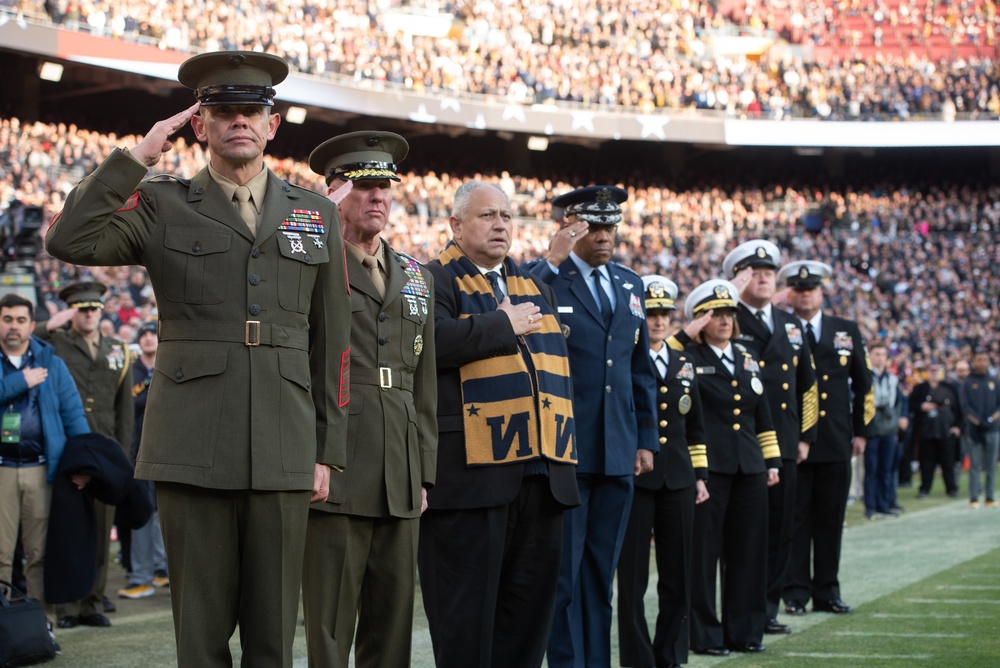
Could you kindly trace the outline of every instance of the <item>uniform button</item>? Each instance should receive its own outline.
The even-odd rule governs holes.
[[[378,317],[379,322],[384,322],[386,321],[388,317],[386,313],[385,312],[381,312]]]
[[[253,258],[259,258],[261,254],[261,250],[259,247],[255,247],[257,248],[254,248],[251,254],[252,259]]]
[[[782,385],[782,389],[784,390],[788,390],[789,388],[789,384],[787,383],[783,383]]]
[[[250,275],[248,280],[249,280],[250,285],[257,286],[260,282],[260,278],[257,274],[253,274],[251,275]]]
[[[307,253],[304,256],[304,260],[307,262],[311,262],[311,254]]]
[[[306,381],[305,385],[305,389],[310,390],[311,388],[311,383],[308,381]]]
[[[780,407],[781,407],[782,410],[786,410],[787,408],[787,404],[783,402]]]
[[[659,424],[661,428],[662,427],[666,427],[668,425],[668,421],[666,420],[661,420]]]
[[[667,443],[667,438],[665,437],[660,437],[659,439],[659,443],[662,445]]]
[[[612,392],[612,387],[609,385],[605,387],[605,392],[609,394]]]
[[[667,393],[668,389],[666,388],[668,387],[662,386],[660,388],[660,393]]]
[[[607,338],[607,341],[610,342],[613,340],[611,335],[610,334]]]
[[[177,370],[174,375],[176,379],[182,379],[184,375],[184,374],[182,370]]]
[[[733,398],[734,398],[735,401],[740,401],[741,399],[741,395],[739,394],[735,394]]]
[[[829,375],[825,374],[824,374],[822,378],[822,380],[827,381],[829,380]]]
[[[826,400],[828,396],[826,392],[820,394],[821,399]]]
[[[659,406],[660,410],[666,410],[668,406],[666,403],[661,403]]]
[[[782,364],[782,370],[787,371],[789,367],[788,366],[787,364]]]
[[[733,425],[733,430],[735,431],[739,431],[741,428],[740,424],[738,423],[737,423]]]
[[[608,359],[606,363],[608,367],[612,367],[614,363],[613,360],[609,359]]]
[[[379,345],[386,345],[388,342],[388,338],[384,336],[380,336],[378,340]]]
[[[195,242],[195,243],[192,248],[192,252],[195,253],[199,253],[201,250],[201,246],[199,242]]]
[[[821,410],[819,413],[820,417],[824,417],[826,416],[826,412],[825,410]]]
[[[733,380],[731,383],[732,387],[738,387],[738,382],[737,380]]]
[[[249,313],[254,316],[258,316],[261,311],[260,305],[256,304],[252,304],[249,308]]]
[[[735,408],[734,410],[733,408],[733,413],[736,417],[737,416],[741,414],[741,410],[739,408]]]
[[[761,368],[765,367],[765,361],[763,360],[762,359],[759,363],[759,365]]]

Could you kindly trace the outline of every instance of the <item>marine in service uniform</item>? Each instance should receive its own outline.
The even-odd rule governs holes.
[[[807,458],[810,445],[816,438],[818,393],[811,355],[800,324],[794,316],[771,305],[776,288],[776,273],[781,261],[779,248],[769,241],[756,239],[741,244],[727,255],[723,263],[724,276],[734,279],[738,274],[743,282],[736,316],[740,331],[736,338],[758,361],[771,415],[781,452],[782,468],[779,482],[769,488],[768,575],[767,595],[768,617],[765,633],[790,633],[792,628],[777,621],[781,593],[789,570],[794,521],[797,463]]]
[[[701,401],[693,361],[683,352],[672,351],[665,343],[670,325],[670,313],[676,309],[678,287],[666,277],[643,276],[646,316],[650,339],[650,354],[657,376],[658,423],[660,452],[655,456],[653,471],[636,478],[633,501],[618,566],[618,609],[620,662],[622,666],[647,668],[662,667],[672,668],[688,662],[691,559],[695,505],[707,500],[708,466]],[[655,540],[658,608],[654,634],[651,639],[643,601],[648,584],[651,534]]]
[[[219,52],[196,55],[180,65],[179,80],[195,92],[197,104],[153,126],[136,147],[116,150],[68,195],[64,209],[50,225],[46,241],[50,254],[65,261],[91,265],[144,265],[149,273],[160,313],[160,339],[136,469],[137,477],[154,480],[171,573],[171,592],[179,666],[231,666],[230,637],[239,625],[245,665],[291,666],[310,496],[326,499],[331,467],[345,466],[350,332],[349,301],[338,213],[329,199],[282,181],[263,165],[263,149],[277,131],[281,116],[271,113],[275,85],[287,77],[288,65],[279,57],[253,52]],[[170,137],[189,122],[197,138],[207,143],[211,163],[189,180],[166,175],[143,179],[171,146]]]
[[[57,294],[69,307],[36,327],[36,335],[52,344],[58,356],[65,361],[75,382],[81,398],[90,430],[115,439],[127,453],[132,441],[134,420],[130,376],[132,360],[127,344],[115,338],[101,335],[99,326],[104,306],[102,299],[107,287],[96,281],[70,283]],[[57,606],[58,625],[62,628],[71,628],[79,625],[106,627],[112,624],[104,614],[102,601],[105,595],[111,529],[114,517],[114,507],[95,501],[97,537],[97,573],[92,591],[81,601]]]
[[[408,668],[410,661],[419,517],[435,477],[437,448],[437,399],[433,283],[430,272],[409,256],[396,252],[381,237],[392,201],[391,184],[398,181],[397,168],[409,149],[404,138],[391,132],[359,131],[335,137],[319,145],[309,157],[310,168],[326,177],[330,198],[339,203],[351,296],[351,401],[349,408],[346,469],[332,474],[329,500],[312,505],[307,534],[302,596],[310,667],[347,668],[357,622],[355,657],[359,666]]]
[[[709,463],[708,500],[695,508],[691,619],[691,643],[695,653],[719,656],[728,655],[730,650],[757,653],[765,650],[762,640],[767,621],[766,594],[768,513],[768,487],[778,483],[781,458],[758,361],[736,338],[739,334],[736,315],[738,289],[728,281],[715,278],[696,287],[685,300],[685,314],[690,323],[668,342],[673,349],[683,348],[693,361],[704,412]],[[721,622],[716,606],[716,582],[722,560]]]
[[[550,668],[611,664],[612,585],[631,505],[634,477],[651,470],[653,455],[659,451],[655,400],[656,380],[648,352],[649,344],[640,276],[611,260],[617,227],[623,214],[620,206],[627,198],[627,191],[613,186],[592,186],[572,191],[553,199],[552,206],[564,209],[565,222],[552,238],[547,258],[531,265],[531,272],[554,289],[569,351],[578,439],[577,478],[582,505],[565,514],[563,559],[553,627],[547,655]]]
[[[853,609],[842,600],[838,575],[843,527],[851,473],[851,457],[863,454],[868,423],[874,418],[875,408],[871,366],[863,338],[855,322],[823,313],[821,309],[824,283],[832,274],[831,266],[815,261],[797,261],[784,266],[778,273],[778,282],[791,288],[788,298],[812,352],[818,380],[818,412],[817,437],[806,460],[799,465],[796,492],[796,510],[791,567],[782,595],[787,613],[800,616],[811,598],[814,610],[839,614],[850,613]]]

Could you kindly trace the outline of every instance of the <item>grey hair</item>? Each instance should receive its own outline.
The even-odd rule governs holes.
[[[492,188],[503,194],[505,199],[507,199],[506,194],[497,186],[493,184],[477,180],[471,180],[463,183],[456,191],[454,196],[451,216],[462,221],[467,213],[468,203],[472,193],[479,188],[487,187]]]

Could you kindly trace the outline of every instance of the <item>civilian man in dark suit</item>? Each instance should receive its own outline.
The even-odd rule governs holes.
[[[428,493],[428,509],[421,519],[418,560],[421,588],[438,668],[538,668],[542,663],[552,621],[562,544],[563,511],[579,503],[575,474],[576,449],[569,363],[551,289],[519,268],[507,257],[513,234],[511,207],[504,193],[490,184],[470,180],[457,189],[450,221],[454,239],[429,267],[435,283],[435,335],[437,344],[439,445],[435,486]]]
[[[855,322],[823,313],[821,309],[824,283],[832,274],[831,266],[815,261],[800,261],[788,264],[779,271],[778,282],[792,288],[788,298],[812,352],[818,378],[819,408],[816,440],[810,449],[808,459],[799,465],[791,569],[783,591],[787,614],[805,615],[807,602],[812,599],[814,611],[845,614],[853,611],[842,599],[838,577],[843,526],[851,473],[851,457],[864,454],[867,426],[874,416],[875,409],[871,367],[863,338]]]
[[[549,667],[609,665],[612,609],[612,584],[629,514],[634,476],[651,471],[653,455],[659,451],[655,401],[656,383],[650,358],[641,279],[637,274],[611,260],[616,228],[621,219],[620,204],[628,198],[625,190],[611,186],[594,186],[576,190],[553,199],[552,205],[565,209],[564,226],[554,235],[547,258],[534,264],[530,270],[554,290],[569,349],[579,449],[577,473],[582,505],[565,515],[563,561],[554,623],[548,650]]]
[[[779,482],[768,489],[769,505],[767,609],[769,618],[764,632],[775,634],[790,633],[792,628],[777,621],[781,594],[790,566],[794,522],[797,463],[807,459],[810,445],[816,437],[818,391],[810,351],[798,319],[787,312],[772,308],[771,301],[776,289],[776,272],[781,260],[779,248],[769,241],[756,239],[745,242],[728,254],[723,263],[723,273],[741,288],[737,317],[740,333],[736,338],[758,361],[772,420],[781,452],[782,468]]]
[[[156,481],[161,524],[171,570],[171,595],[179,665],[201,668],[231,666],[230,638],[239,624],[245,664],[291,666],[309,502],[327,498],[331,466],[344,466],[348,390],[347,383],[351,322],[339,218],[334,204],[324,197],[282,181],[264,165],[263,151],[279,127],[280,116],[272,112],[274,87],[287,76],[288,65],[276,56],[252,52],[224,52],[195,55],[180,66],[178,79],[196,92],[197,104],[155,125],[135,147],[116,150],[68,195],[63,212],[51,223],[46,241],[50,254],[65,261],[91,265],[145,265],[155,292],[160,316],[160,341],[135,476]],[[190,180],[168,175],[142,180],[171,147],[170,138],[189,121],[198,140],[206,142],[211,162]]]
[[[399,180],[397,166],[409,151],[406,139],[392,132],[360,131],[337,136],[321,144],[310,154],[309,167],[326,178],[330,198],[338,203],[345,243],[347,269],[351,293],[351,394],[345,471],[331,473],[329,500],[310,509],[303,577],[303,603],[310,666],[326,668],[347,668],[357,625],[356,662],[372,668],[408,668],[410,664],[419,518],[426,501],[426,489],[433,485],[437,448],[436,385],[432,279],[428,270],[409,257],[394,251],[382,237],[392,203],[391,184]]]
[[[688,662],[691,563],[695,505],[707,500],[708,463],[702,409],[693,360],[683,352],[673,351],[664,343],[669,333],[670,314],[676,307],[678,287],[666,277],[643,276],[646,316],[650,339],[650,356],[656,369],[660,451],[654,458],[654,470],[636,478],[633,501],[618,567],[618,616],[621,665],[640,668],[675,667]],[[644,598],[648,583],[651,535],[655,538],[658,606],[654,635],[651,640],[645,613]]]

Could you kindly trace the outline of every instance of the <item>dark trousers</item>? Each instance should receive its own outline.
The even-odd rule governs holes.
[[[921,475],[920,493],[929,493],[933,483],[935,469],[940,466],[945,487],[947,493],[952,495],[957,493],[958,488],[955,479],[956,439],[949,437],[941,439],[935,439],[921,438],[919,445],[919,456]]]
[[[114,506],[94,501],[97,534],[96,543],[97,554],[95,563],[96,567],[94,584],[87,596],[78,601],[55,606],[56,617],[65,617],[87,616],[104,613],[102,600],[105,594],[107,579],[110,545],[110,536],[115,510]]]
[[[418,562],[422,595],[431,636],[437,668],[538,668],[542,663],[552,619],[562,544],[562,507],[552,497],[546,476],[532,476],[525,479],[514,502],[500,507],[463,510],[429,510],[421,517]]]
[[[233,662],[228,642],[239,624],[243,667],[290,668],[297,619],[310,491],[269,492],[248,490],[214,490],[176,483],[157,483],[157,496],[163,535],[170,568],[170,588],[179,668],[229,668]]]
[[[895,433],[888,435],[871,437],[867,440],[864,456],[864,495],[866,514],[870,515],[874,513],[888,513],[895,504],[894,481],[895,470],[894,466],[897,462],[897,441]]]
[[[767,610],[769,618],[777,618],[782,591],[790,570],[792,554],[792,542],[795,519],[795,495],[797,483],[797,464],[795,460],[783,459],[778,484],[768,488],[768,568],[767,591]]]
[[[811,463],[807,461],[799,465],[796,492],[796,515],[790,572],[783,594],[783,600],[804,605],[810,600],[824,602],[841,598],[838,577],[844,519],[851,474],[851,462]]]
[[[618,617],[621,666],[643,668],[688,663],[690,590],[690,575],[695,499],[695,486],[677,490],[662,488],[656,491],[636,487],[618,566]],[[655,537],[656,549],[658,611],[654,636],[651,640],[645,614],[644,597],[648,584],[651,535]]]
[[[696,506],[692,565],[691,646],[698,652],[722,645],[737,646],[762,640],[767,620],[766,599],[768,528],[768,507],[767,474],[724,474],[710,471],[707,487],[711,498]],[[722,609],[721,621],[716,609],[716,581],[721,565]]]

